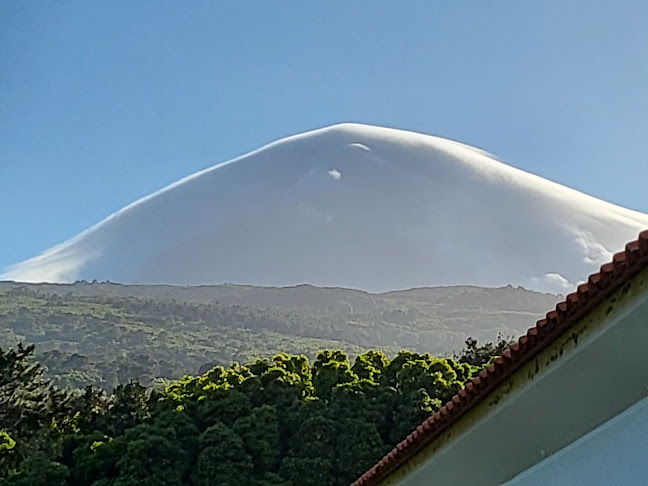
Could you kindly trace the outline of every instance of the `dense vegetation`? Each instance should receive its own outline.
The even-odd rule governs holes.
[[[226,365],[234,361],[250,362],[260,357],[271,357],[277,353],[304,354],[312,360],[319,349],[339,349],[352,357],[372,349],[378,349],[391,356],[403,348],[445,356],[460,348],[469,335],[482,341],[495,339],[497,335],[518,335],[557,301],[556,296],[511,288],[490,289],[474,287],[452,287],[403,291],[377,295],[353,290],[320,288],[305,286],[278,289],[227,285],[194,287],[142,286],[79,282],[71,285],[0,283],[0,347],[14,347],[19,343],[37,343],[37,360],[46,367],[46,375],[59,385],[82,387],[91,384],[107,391],[134,378],[148,387],[160,379],[177,379],[188,373],[199,373],[217,364]]]
[[[321,486],[348,485],[460,389],[494,354],[501,352],[506,342],[481,346],[469,339],[465,350],[452,360],[402,350],[391,361],[383,352],[373,350],[358,355],[352,364],[342,351],[321,351],[311,364],[306,356],[278,354],[271,360],[259,359],[245,365],[218,366],[197,377],[186,377],[163,388],[143,386],[135,382],[118,386],[110,395],[92,387],[74,391],[57,389],[43,376],[43,368],[32,360],[33,346],[0,351],[0,486],[79,486],[192,485]]]

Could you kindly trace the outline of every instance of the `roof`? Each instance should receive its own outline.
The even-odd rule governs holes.
[[[436,413],[430,417],[405,439],[355,482],[352,486],[369,486],[378,484],[437,438],[454,423],[525,364],[535,358],[540,352],[594,309],[603,301],[648,266],[648,230],[639,233],[638,239],[627,244],[624,251],[614,255],[612,261],[603,265],[598,272],[590,275],[587,282],[578,286],[576,292],[570,294],[524,335],[489,366],[473,379]]]

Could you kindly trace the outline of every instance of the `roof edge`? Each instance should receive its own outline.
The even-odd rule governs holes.
[[[492,391],[540,353],[551,343],[592,311],[604,300],[648,266],[648,229],[641,232],[636,240],[630,242],[625,246],[625,250],[614,255],[611,262],[603,264],[598,272],[590,275],[586,283],[579,285],[576,291],[570,294],[524,335],[490,365],[484,369],[437,412],[426,420],[377,463],[354,482],[352,486],[371,486],[376,485],[389,476],[411,458],[431,443],[488,395]]]

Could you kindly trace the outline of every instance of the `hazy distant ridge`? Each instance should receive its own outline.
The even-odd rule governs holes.
[[[556,304],[560,297],[511,287],[483,288],[471,286],[420,289],[382,294],[372,294],[355,290],[301,286],[290,288],[266,288],[246,286],[204,286],[200,287],[134,286],[107,283],[35,284],[0,282],[0,348],[15,346],[17,342],[36,342],[38,355],[53,373],[77,384],[93,383],[109,387],[135,377],[147,382],[156,377],[175,378],[196,371],[206,363],[246,362],[257,357],[268,357],[280,352],[314,355],[320,349],[341,349],[352,354],[376,348],[392,354],[403,348],[439,354],[461,349],[467,336],[494,341],[498,334],[517,337]]]

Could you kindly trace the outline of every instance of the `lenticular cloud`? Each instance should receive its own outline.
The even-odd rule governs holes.
[[[461,284],[490,286],[519,285],[538,290],[565,293],[648,226],[648,215],[624,209],[501,163],[481,150],[442,138],[391,129],[345,123],[283,139],[237,159],[203,170],[128,206],[75,237],[9,269],[1,278],[22,281],[65,282],[96,279],[128,283],[200,284],[231,283],[282,286],[306,283],[381,291],[413,287]]]

